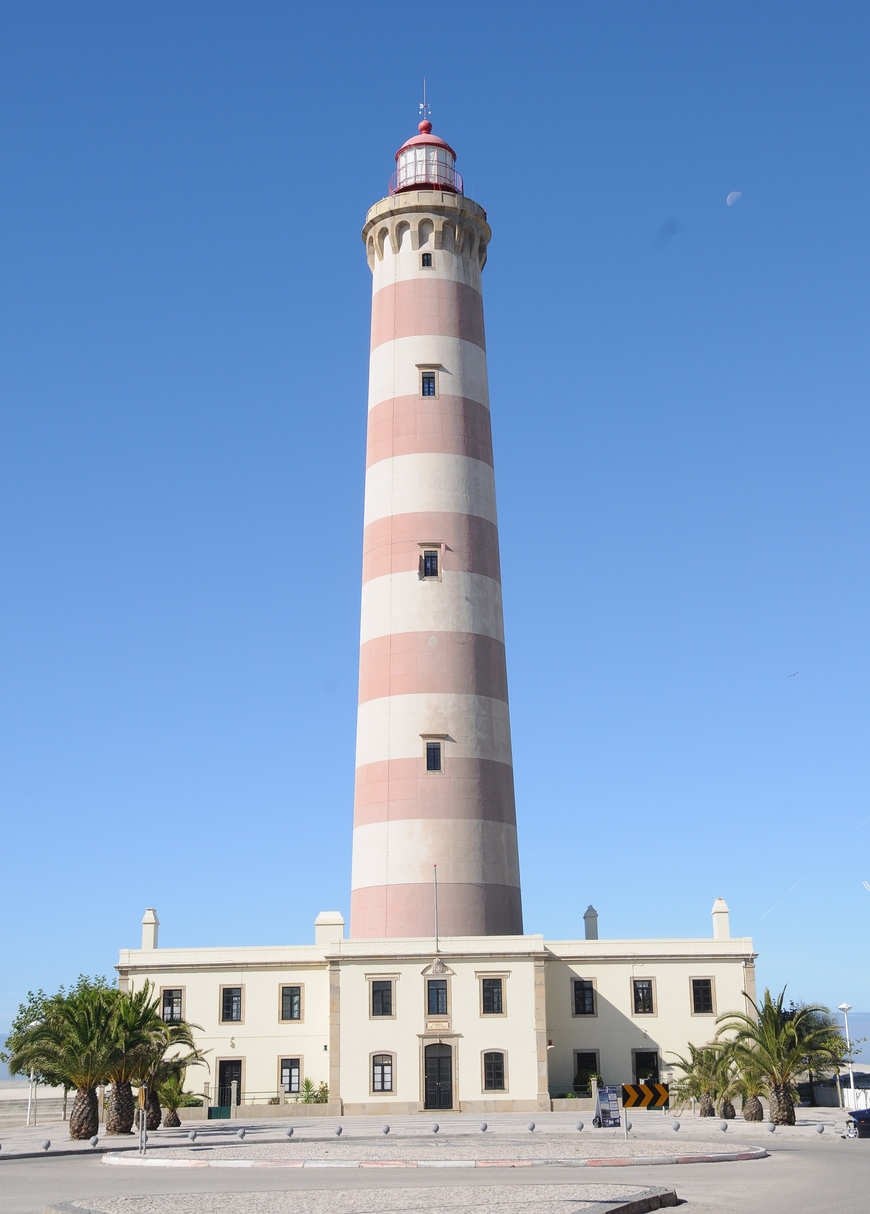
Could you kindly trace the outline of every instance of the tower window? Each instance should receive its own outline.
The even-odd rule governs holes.
[[[442,743],[439,741],[430,741],[426,743],[426,769],[430,772],[442,772]]]
[[[439,574],[439,553],[437,549],[425,549],[422,555],[422,578],[438,578]]]
[[[421,264],[422,268],[432,268],[433,264],[432,254],[424,252],[421,256]]]
[[[424,397],[436,397],[436,375],[435,371],[423,371],[421,374],[421,395]]]

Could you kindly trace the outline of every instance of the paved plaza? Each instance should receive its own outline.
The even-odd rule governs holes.
[[[798,1127],[769,1130],[737,1120],[722,1133],[717,1122],[680,1114],[680,1131],[673,1130],[674,1115],[636,1113],[627,1142],[622,1130],[576,1129],[577,1116],[543,1113],[528,1130],[529,1116],[493,1115],[482,1132],[480,1118],[453,1114],[441,1118],[437,1135],[428,1116],[397,1118],[385,1135],[383,1122],[361,1118],[203,1123],[151,1134],[143,1167],[132,1140],[102,1139],[97,1147],[69,1142],[63,1125],[4,1131],[0,1140],[0,1214],[40,1214],[49,1209],[74,1214],[268,1214],[392,1214],[407,1210],[442,1214],[472,1207],[477,1214],[562,1214],[656,1209],[677,1199],[693,1214],[722,1214],[726,1211],[773,1214],[864,1208],[870,1176],[870,1142],[841,1139],[846,1117],[837,1110],[807,1110],[800,1113]],[[691,1159],[721,1159],[685,1166]]]

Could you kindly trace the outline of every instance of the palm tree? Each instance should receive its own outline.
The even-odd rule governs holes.
[[[739,1093],[739,1068],[727,1042],[718,1042],[717,1046],[719,1057],[716,1080],[716,1089],[720,1102],[720,1116],[726,1120],[736,1119],[736,1113],[732,1098]]]
[[[795,1124],[794,1085],[796,1078],[810,1066],[817,1068],[836,1064],[829,1022],[820,1022],[828,1010],[818,1005],[802,1005],[796,1008],[784,1008],[785,987],[775,999],[767,988],[760,1006],[746,994],[755,1015],[733,1012],[719,1017],[720,1031],[733,1034],[729,1047],[740,1069],[760,1073],[766,1082],[769,1094],[771,1120],[774,1124],[791,1125]]]
[[[72,992],[69,996],[53,998],[47,1006],[44,1019],[24,1034],[10,1061],[13,1072],[35,1070],[56,1075],[76,1093],[69,1125],[71,1139],[88,1139],[96,1134],[99,1127],[98,1106],[96,1088],[106,1082],[117,1055],[112,1026],[117,990],[92,988]]]
[[[164,1023],[159,1013],[159,999],[152,997],[153,985],[147,982],[140,990],[120,994],[115,1006],[113,1029],[116,1048],[116,1057],[109,1074],[110,1085],[106,1114],[106,1134],[131,1134],[135,1115],[135,1104],[132,1092],[132,1081],[139,1069],[139,1054],[150,1046],[155,1034],[159,1034]]]
[[[767,1094],[767,1086],[761,1073],[750,1066],[744,1065],[743,1069],[739,1071],[735,1084],[735,1093],[741,1097],[743,1117],[747,1122],[762,1122],[764,1118],[764,1112],[760,1097]]]
[[[178,1109],[189,1094],[184,1089],[186,1065],[177,1065],[174,1061],[164,1064],[167,1072],[158,1084],[157,1091],[160,1103],[166,1111],[162,1121],[163,1126],[169,1128],[178,1128],[181,1124],[178,1114]]]
[[[714,1043],[700,1047],[688,1043],[689,1058],[674,1054],[676,1067],[683,1072],[684,1077],[677,1083],[677,1096],[683,1103],[690,1099],[697,1099],[699,1107],[699,1115],[703,1117],[715,1117],[715,1106],[721,1074],[721,1051]]]
[[[159,1094],[160,1085],[168,1076],[173,1068],[184,1068],[189,1065],[203,1062],[206,1054],[196,1047],[191,1030],[200,1027],[183,1022],[171,1024],[160,1021],[159,1025],[151,1035],[148,1044],[135,1053],[136,1064],[133,1077],[135,1085],[146,1088],[146,1129],[155,1130],[159,1127],[162,1115]],[[166,1054],[172,1049],[185,1048],[186,1054]]]

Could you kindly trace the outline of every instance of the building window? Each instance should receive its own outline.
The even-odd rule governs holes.
[[[426,744],[426,770],[430,772],[442,772],[442,743],[439,741],[428,741]]]
[[[393,1056],[388,1054],[375,1054],[372,1059],[372,1092],[393,1092]]]
[[[393,985],[391,980],[374,980],[371,984],[371,1015],[375,1017],[384,1016],[389,1017],[393,1016]]]
[[[714,1010],[713,989],[713,981],[709,978],[691,978],[692,1006],[693,1014],[712,1014]]]
[[[425,549],[421,556],[421,576],[425,579],[438,579],[440,572],[440,552],[436,549]]]
[[[598,1076],[599,1072],[598,1051],[574,1051],[574,1076],[573,1085],[574,1091],[578,1093],[587,1091],[591,1091],[591,1083],[593,1075]]]
[[[490,1091],[495,1090],[505,1090],[505,1054],[493,1051],[484,1053],[483,1058],[483,1066],[484,1090]]]
[[[224,987],[222,989],[221,1018],[222,1022],[242,1022],[242,987]]]
[[[448,1015],[447,984],[447,979],[428,979],[427,984],[427,1014],[431,1016],[444,1016]]]
[[[633,1010],[635,1015],[654,1014],[654,992],[652,979],[633,979]]]
[[[281,1021],[299,1021],[302,1017],[302,988],[298,985],[281,986]]]
[[[660,1078],[660,1065],[658,1051],[633,1050],[634,1077],[636,1083],[649,1082],[658,1082]]]
[[[421,264],[422,268],[432,268],[433,262],[432,254],[424,252],[421,256]]]
[[[179,1024],[182,1020],[182,989],[164,989],[162,993],[162,1019],[168,1024]]]
[[[436,375],[435,371],[421,371],[421,395],[424,397],[436,397]]]
[[[285,1093],[299,1093],[301,1089],[300,1077],[301,1073],[301,1060],[297,1058],[285,1058],[280,1060],[281,1087]]]
[[[503,1015],[503,980],[499,978],[483,978],[481,982],[482,992],[482,1013],[486,1015]]]
[[[573,982],[574,1008],[574,1016],[586,1015],[590,1016],[595,1015],[595,997],[594,986],[592,980],[576,979]]]

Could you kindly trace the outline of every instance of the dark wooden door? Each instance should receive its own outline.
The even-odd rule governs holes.
[[[225,1060],[218,1063],[218,1105],[224,1107],[230,1107],[232,1102],[232,1083],[236,1082],[237,1086],[236,1093],[236,1104],[240,1103],[241,1093],[242,1064],[240,1060]]]
[[[426,1046],[424,1051],[425,1067],[425,1079],[424,1108],[429,1109],[452,1109],[452,1047],[439,1043]]]

